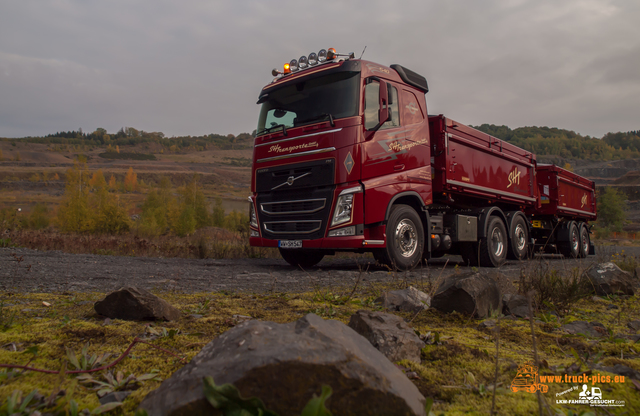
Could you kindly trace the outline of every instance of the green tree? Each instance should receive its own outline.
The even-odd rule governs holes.
[[[598,222],[601,223],[612,231],[621,231],[626,217],[626,202],[625,195],[613,187],[607,186],[599,193],[597,201]]]
[[[34,207],[28,216],[25,222],[28,228],[38,230],[46,228],[50,225],[49,209],[47,205],[42,203],[37,203]]]
[[[211,224],[216,227],[223,227],[225,220],[225,211],[222,204],[222,200],[220,197],[216,197],[211,218]]]

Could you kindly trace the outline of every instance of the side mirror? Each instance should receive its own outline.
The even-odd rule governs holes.
[[[388,101],[388,90],[386,82],[380,79],[379,84],[379,115],[378,119],[380,125],[384,124],[389,119],[390,115]]]

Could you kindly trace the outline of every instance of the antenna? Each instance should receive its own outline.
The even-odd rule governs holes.
[[[367,46],[365,44],[365,46],[359,59],[361,59],[364,54],[365,51]]]

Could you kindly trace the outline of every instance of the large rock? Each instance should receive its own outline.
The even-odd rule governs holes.
[[[351,316],[348,326],[353,329],[368,340],[372,345],[386,356],[390,360],[395,362],[400,361],[405,359],[420,363],[421,349],[426,345],[407,324],[403,319],[396,315],[380,312],[375,312],[364,310],[360,310]]]
[[[131,287],[126,286],[109,294],[102,300],[95,303],[94,308],[98,314],[114,319],[133,320],[175,320],[179,319],[181,315],[180,311],[162,299],[141,288]]]
[[[594,288],[596,294],[601,295],[619,294],[624,295],[634,295],[633,281],[631,274],[622,270],[615,264],[611,262],[606,263],[601,263],[590,269],[586,272],[587,277]]]
[[[492,312],[501,311],[502,307],[501,302],[500,292],[495,281],[486,275],[478,272],[469,272],[460,275],[454,274],[447,277],[438,288],[431,302],[431,306],[439,310],[446,312],[451,312],[455,311],[466,314],[482,318],[490,316]]]
[[[505,294],[502,299],[503,305],[503,313],[506,315],[512,315],[518,317],[524,318],[529,316],[529,304],[528,300],[525,296],[514,294]]]
[[[233,383],[244,398],[257,397],[263,400],[267,408],[283,416],[299,414],[314,393],[320,395],[322,385],[330,385],[334,392],[326,404],[334,414],[349,415],[384,414],[389,415],[424,415],[425,400],[416,387],[402,372],[364,338],[339,321],[322,319],[312,313],[295,322],[283,324],[253,320],[234,327],[206,345],[192,361],[163,382],[159,388],[145,397],[140,406],[154,416],[207,415],[216,414],[206,400],[203,391],[203,377],[211,376],[217,385]]]
[[[411,286],[406,289],[387,292],[383,293],[375,302],[389,310],[416,313],[420,311],[428,309],[431,303],[431,297],[427,294]]]

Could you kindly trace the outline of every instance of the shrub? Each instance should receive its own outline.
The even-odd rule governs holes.
[[[38,203],[34,207],[25,221],[25,227],[31,229],[38,230],[46,228],[50,225],[50,210],[46,204]]]

